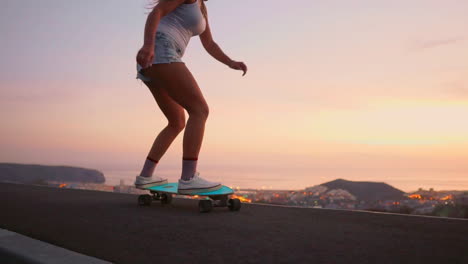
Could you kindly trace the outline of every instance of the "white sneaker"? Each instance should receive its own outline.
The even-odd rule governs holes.
[[[154,176],[152,177],[148,177],[136,176],[136,179],[134,183],[135,187],[139,189],[143,189],[151,187],[160,185],[167,184],[167,179],[164,179],[160,177]]]
[[[200,177],[198,172],[196,172],[193,178],[187,181],[180,179],[179,178],[178,188],[178,192],[181,194],[194,194],[202,192],[214,191],[220,189],[222,186],[222,184],[218,182],[211,182]]]

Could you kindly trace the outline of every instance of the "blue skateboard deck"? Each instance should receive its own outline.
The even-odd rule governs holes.
[[[226,195],[233,194],[234,190],[224,185],[219,189],[214,191],[204,192],[200,192],[193,194],[182,194],[178,193],[178,183],[167,183],[167,184],[145,188],[148,190],[156,192],[167,193],[184,195],[195,196],[193,195],[204,196],[211,196]]]
[[[167,183],[167,184],[145,188],[145,189],[150,191],[151,195],[146,194],[138,196],[138,204],[142,206],[149,206],[153,200],[160,200],[162,205],[166,204],[170,204],[172,200],[172,194],[177,194],[191,196],[207,196],[199,201],[199,212],[209,212],[215,207],[227,207],[231,211],[239,211],[241,207],[241,202],[238,198],[234,197],[229,198],[229,195],[234,194],[234,190],[224,185],[220,189],[213,191],[203,192],[199,192],[192,194],[182,194],[178,193],[178,183]]]

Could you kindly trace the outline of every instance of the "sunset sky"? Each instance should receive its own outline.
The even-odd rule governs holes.
[[[415,190],[419,187],[441,189],[468,189],[468,15],[468,1],[438,0],[385,1],[381,0],[302,0],[292,1],[270,0],[211,0],[207,2],[211,29],[215,40],[231,59],[244,61],[250,69],[246,76],[216,61],[205,52],[197,36],[192,38],[183,60],[194,75],[210,107],[210,113],[198,168],[204,178],[220,180],[229,186],[298,189],[338,178],[365,181],[383,181],[405,191]],[[142,44],[148,0],[86,0],[74,1],[52,0],[5,0],[0,9],[1,56],[0,73],[0,162],[82,166],[102,170],[109,179],[125,179],[128,185],[139,171],[157,133],[167,124],[145,84],[136,79],[135,55]],[[175,181],[181,174],[182,134],[160,162],[157,173]]]

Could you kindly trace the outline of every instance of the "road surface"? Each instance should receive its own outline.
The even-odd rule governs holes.
[[[0,227],[83,254],[116,263],[142,264],[147,263],[378,263],[468,263],[468,221],[447,219],[338,210],[292,208],[244,204],[240,212],[231,212],[224,208],[216,208],[209,214],[198,213],[197,200],[175,199],[172,205],[162,207],[158,202],[149,207],[137,206],[137,195],[0,183]]]

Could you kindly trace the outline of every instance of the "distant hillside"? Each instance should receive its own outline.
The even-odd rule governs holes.
[[[367,201],[388,200],[398,200],[403,198],[404,192],[393,187],[385,183],[381,182],[365,182],[349,181],[341,179],[336,180],[321,184],[323,186],[325,186],[329,189],[342,189],[347,191],[353,195],[359,200]]]
[[[55,166],[33,165],[8,163],[0,163],[0,181],[16,182],[23,183],[32,183],[40,181],[52,181],[71,182],[94,183],[104,183],[105,179],[104,174],[96,170],[66,166]]]

